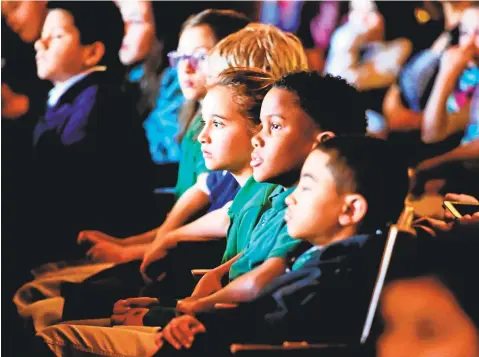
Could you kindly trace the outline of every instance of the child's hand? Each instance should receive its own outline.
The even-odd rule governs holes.
[[[130,298],[122,300],[117,301],[114,306],[113,311],[113,315],[111,316],[111,320],[112,324],[117,325],[134,325],[139,326],[143,325],[143,317],[149,310],[153,306],[158,305],[159,300],[155,298],[145,297],[138,297],[136,298]]]
[[[442,55],[441,60],[440,73],[446,76],[446,79],[450,79],[454,83],[469,63],[473,58],[475,48],[473,42],[468,42],[470,43],[464,45],[458,46],[452,46]]]
[[[183,347],[189,349],[193,342],[196,334],[206,332],[204,325],[194,317],[189,315],[184,315],[171,320],[170,322],[162,331],[162,336],[157,340],[157,344],[161,348],[162,341],[166,340],[169,343],[176,349],[179,350]]]
[[[394,84],[390,87],[385,96],[383,102],[383,112],[388,119],[391,117],[398,115],[398,111],[402,111],[406,109],[403,105],[401,101],[401,92],[398,86]]]
[[[115,314],[111,316],[111,324],[114,325],[138,326],[143,326],[143,318],[149,310],[148,308],[130,308],[126,313],[122,314]]]
[[[448,193],[445,196],[445,200],[463,203],[468,204],[475,204],[479,203],[479,200],[472,196],[464,194]]]
[[[470,214],[465,215],[459,219],[458,220],[460,225],[475,225],[479,226],[479,212],[477,212],[471,215],[468,215]]]
[[[447,193],[444,199],[450,201],[458,202],[468,204],[475,204],[479,203],[479,201],[474,197],[469,195],[463,194]],[[471,215],[466,215],[459,219],[458,218],[459,223],[464,225],[471,224],[475,224],[479,223],[479,211]],[[445,217],[451,220],[455,218],[450,211],[446,209],[444,213]]]
[[[107,242],[99,242],[89,249],[86,255],[92,260],[96,262],[125,263],[134,259],[128,251],[128,247],[125,247]]]
[[[149,308],[159,304],[159,300],[157,298],[145,297],[137,297],[133,298],[124,299],[120,300],[115,303],[113,309],[113,314],[124,314],[132,308],[136,308],[140,307],[145,308]]]
[[[162,237],[157,237],[149,249],[145,253],[140,268],[140,272],[146,282],[151,282],[151,277],[147,276],[146,272],[149,266],[156,261],[158,261],[166,257],[169,251],[170,250],[175,247],[177,243],[174,239],[170,239],[168,235]]]
[[[214,308],[214,303],[213,305],[201,299],[197,299],[192,297],[190,297],[185,299],[177,301],[176,309],[181,312],[192,315],[197,314],[195,313],[206,311]]]
[[[13,92],[10,87],[6,84],[2,82],[1,91],[1,112],[2,118],[9,119],[16,119],[27,113],[29,108],[29,100],[27,96]]]
[[[114,244],[121,245],[121,240],[119,239],[99,231],[91,230],[86,230],[80,232],[77,239],[78,244],[96,244],[102,242],[106,242]]]

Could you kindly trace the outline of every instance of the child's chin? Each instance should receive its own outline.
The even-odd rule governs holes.
[[[297,231],[291,223],[292,222],[288,222],[287,225],[287,231],[289,236],[293,238],[299,238],[298,232]]]
[[[260,171],[256,169],[253,169],[253,176],[256,182],[268,182],[268,178],[269,180],[271,177]]]

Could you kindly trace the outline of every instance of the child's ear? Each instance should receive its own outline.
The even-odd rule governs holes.
[[[336,135],[332,132],[330,131],[326,131],[324,132],[319,132],[321,133],[317,134],[316,139],[317,144],[318,144],[322,143],[331,138],[335,136]]]
[[[368,206],[366,199],[362,195],[358,194],[350,194],[345,197],[345,200],[342,213],[339,217],[339,223],[343,226],[347,226],[356,225],[360,223],[364,218],[367,212]]]
[[[103,57],[105,53],[105,47],[103,43],[98,41],[90,45],[86,46],[85,52],[86,50],[84,61],[85,66],[90,67],[92,67],[96,65],[100,62]]]

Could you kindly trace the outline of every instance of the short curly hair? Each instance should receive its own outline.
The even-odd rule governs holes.
[[[336,77],[328,74],[324,75],[314,71],[300,71],[286,74],[274,83],[273,87],[283,89],[295,94],[300,106],[317,124],[322,131],[333,131],[336,135],[351,134],[365,134],[367,126],[366,112],[366,108],[359,92],[345,80],[340,77]]]

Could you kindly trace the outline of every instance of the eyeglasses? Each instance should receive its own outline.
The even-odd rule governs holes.
[[[198,69],[199,65],[206,59],[207,55],[206,53],[199,53],[197,52],[190,55],[184,54],[182,54],[177,51],[172,51],[167,54],[169,61],[170,66],[172,67],[176,67],[181,61],[186,60],[188,61],[190,66],[194,69]]]

